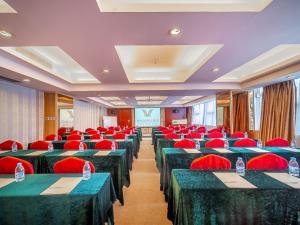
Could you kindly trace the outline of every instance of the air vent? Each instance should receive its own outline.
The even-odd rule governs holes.
[[[20,83],[20,81],[12,79],[6,77],[0,76],[0,80],[2,80],[13,83]]]

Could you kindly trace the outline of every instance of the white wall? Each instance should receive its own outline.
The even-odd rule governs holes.
[[[0,80],[0,142],[3,142],[4,140],[11,139],[21,142],[26,148],[28,143],[41,139],[43,139],[43,132],[44,126],[43,122],[44,110],[44,93],[37,90],[23,87],[15,84]]]

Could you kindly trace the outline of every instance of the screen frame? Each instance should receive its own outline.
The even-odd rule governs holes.
[[[153,128],[157,127],[161,125],[161,109],[163,108],[159,107],[135,107],[134,110],[134,123],[136,127],[145,128]],[[152,109],[159,109],[160,117],[159,119],[160,121],[158,126],[138,126],[136,122],[136,110],[139,109],[145,109],[143,108]]]

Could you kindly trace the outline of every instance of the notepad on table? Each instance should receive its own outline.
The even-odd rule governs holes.
[[[103,151],[102,150],[98,151],[95,155],[94,153],[94,156],[105,156],[109,155],[111,151]]]
[[[292,176],[287,173],[279,173],[265,172],[265,174],[275,179],[292,187],[298,189],[300,188],[300,179],[297,177]]]
[[[248,148],[247,146],[247,149],[257,152],[265,152],[263,153],[268,152],[269,152],[269,151],[259,148],[254,147],[252,148]]]
[[[79,184],[82,179],[81,177],[65,177],[61,178],[45,190],[39,195],[55,195],[64,194],[68,194]]]
[[[184,148],[184,150],[185,152],[190,154],[195,153],[199,153],[201,152],[197,149],[190,149]]]
[[[287,147],[279,147],[282,149],[294,152],[300,152],[300,149],[293,148]]]
[[[224,148],[213,148],[214,150],[220,153],[234,153],[228,149]]]
[[[77,153],[79,151],[68,151],[61,153],[60,156],[71,156]]]
[[[15,181],[13,178],[0,178],[0,188],[4,187],[9,184]]]
[[[35,151],[33,152],[32,152],[28,154],[24,155],[27,156],[38,156],[43,154],[47,152],[48,151]]]
[[[228,187],[231,188],[256,188],[256,186],[251,183],[236,173],[222,172],[214,172],[212,173]]]

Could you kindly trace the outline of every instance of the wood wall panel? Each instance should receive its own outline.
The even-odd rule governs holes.
[[[58,125],[58,115],[57,98],[57,94],[55,93],[44,93],[44,137],[45,137],[50,134],[55,134],[57,133]]]
[[[132,126],[133,124],[133,109],[129,108],[123,108],[121,109],[108,109],[107,111],[107,115],[110,116],[115,116],[117,117],[118,125],[123,126]]]
[[[187,117],[187,108],[183,107],[179,108],[178,107],[174,108],[173,107],[171,108],[165,108],[165,126],[167,126],[171,124],[172,124],[172,120],[177,119],[186,119]],[[176,113],[172,111],[174,110],[176,109],[179,111]]]

